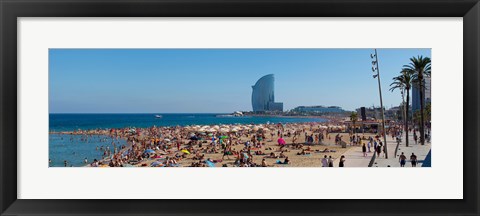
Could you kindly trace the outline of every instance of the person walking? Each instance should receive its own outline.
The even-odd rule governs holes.
[[[342,155],[339,162],[339,167],[344,167],[345,163],[345,157],[346,156]]]
[[[328,162],[327,155],[324,155],[324,158],[322,158],[321,163],[322,163],[322,167],[328,167]]]
[[[416,167],[417,161],[417,157],[413,152],[412,155],[411,154],[410,159],[412,167]]]
[[[383,142],[380,141],[380,145],[382,148],[381,147],[383,154],[384,152],[384,156],[386,159],[386,153],[387,155],[386,150],[386,143],[384,146]]]
[[[370,140],[367,144],[368,152],[371,152],[371,142]]]
[[[405,166],[406,160],[406,155],[405,157],[404,153],[403,151],[399,157],[400,166],[403,167]]]
[[[333,159],[330,155],[329,157],[328,162],[328,167],[333,167]]]
[[[380,157],[382,147],[380,143],[376,148],[377,156],[378,157]]]
[[[366,153],[367,149],[365,143],[363,143],[362,148],[363,156],[366,157],[367,155],[367,151]]]

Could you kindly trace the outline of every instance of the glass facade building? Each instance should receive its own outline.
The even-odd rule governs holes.
[[[253,87],[252,96],[252,107],[254,112],[277,111],[283,111],[283,103],[279,103],[275,102],[274,95],[274,74],[270,74],[264,76],[260,78]]]
[[[412,111],[414,112],[418,110],[420,110],[420,91],[419,86],[414,84],[413,86],[412,84]],[[425,104],[431,103],[431,79],[430,77],[426,77],[424,80],[425,89],[424,90],[424,96]]]

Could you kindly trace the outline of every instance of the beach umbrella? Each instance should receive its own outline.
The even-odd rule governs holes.
[[[165,142],[170,142],[172,140],[168,139],[164,139]]]
[[[151,149],[148,149],[143,152],[145,153],[149,153],[147,154],[154,153],[155,153],[155,151]]]
[[[181,152],[188,154],[190,154],[190,152],[188,150],[184,149],[185,150],[181,150]]]
[[[284,139],[283,138],[279,138],[277,141],[279,145],[285,145],[286,143]]]

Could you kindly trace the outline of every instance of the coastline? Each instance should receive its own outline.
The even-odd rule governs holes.
[[[104,129],[57,132],[49,132],[51,134],[87,136],[95,135],[106,136],[112,139],[123,139],[127,141],[125,146],[112,151],[105,159],[99,159],[97,164],[88,164],[83,167],[97,166],[102,167],[128,166],[145,167],[169,167],[176,166],[181,167],[202,166],[223,167],[238,167],[239,155],[248,152],[253,167],[262,164],[263,158],[269,167],[321,167],[321,160],[326,154],[334,159],[338,158],[351,147],[342,148],[336,140],[337,136],[346,141],[350,135],[344,132],[346,126],[329,122],[312,122],[308,123],[259,124],[210,125],[201,125],[166,127]],[[230,154],[223,156],[226,148],[222,145],[226,143],[230,146]],[[283,161],[287,157],[291,160],[289,164],[277,164]],[[285,139],[285,145],[279,145],[278,139]],[[145,154],[146,150],[152,153]],[[197,137],[194,141],[191,137]],[[215,143],[211,142],[214,137]]]

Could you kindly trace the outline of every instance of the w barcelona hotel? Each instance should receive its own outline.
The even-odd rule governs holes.
[[[252,104],[253,112],[283,112],[283,103],[275,102],[274,91],[274,74],[270,74],[262,77],[258,80],[254,86],[252,86],[253,90],[252,95]]]

